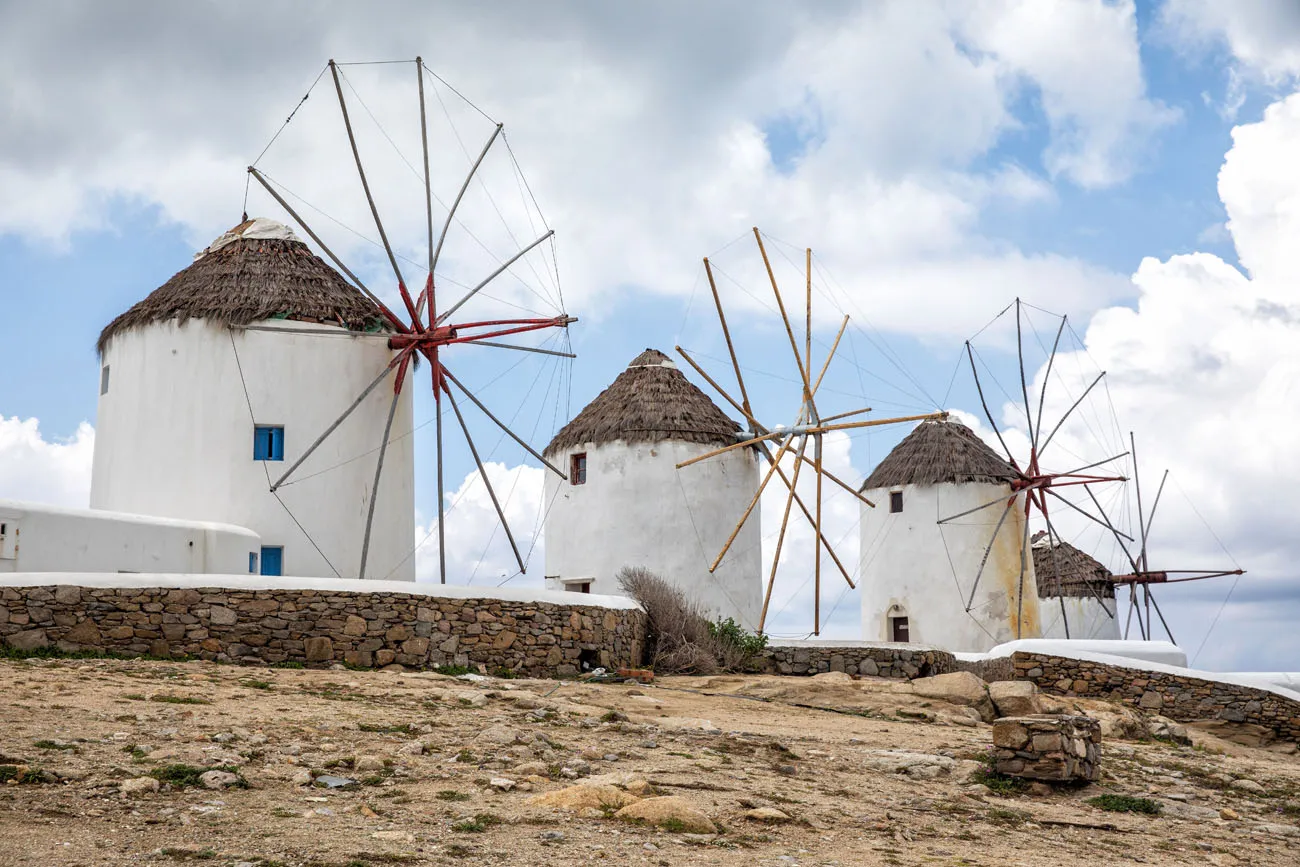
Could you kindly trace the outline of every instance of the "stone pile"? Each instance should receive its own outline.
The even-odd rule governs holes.
[[[1050,782],[1095,781],[1100,778],[1100,752],[1101,742],[1100,723],[1094,718],[1072,715],[1039,715],[1020,717],[1008,717],[996,720],[993,725],[993,740],[996,750],[995,770],[1001,774]]]

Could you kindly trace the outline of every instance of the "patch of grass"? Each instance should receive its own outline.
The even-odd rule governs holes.
[[[267,681],[252,679],[240,681],[240,685],[248,688],[260,690],[271,690],[275,688],[272,683]]]
[[[51,740],[43,739],[34,742],[34,746],[39,749],[46,750],[70,751],[79,752],[80,748],[74,744],[60,743]]]
[[[481,833],[496,825],[501,824],[504,820],[494,814],[488,813],[476,814],[472,819],[467,819],[452,825],[452,830],[464,833]]]
[[[474,669],[466,666],[454,665],[442,665],[433,667],[433,671],[439,674],[453,677],[465,674],[474,674],[478,672]]]
[[[462,748],[455,757],[457,762],[461,763],[478,764],[478,759],[468,748]]]
[[[467,794],[453,790],[441,790],[435,796],[440,800],[452,802],[469,801],[471,796]]]
[[[174,704],[195,705],[203,705],[212,704],[209,700],[196,697],[165,694],[166,695],[154,695],[150,700],[154,702]]]
[[[1012,809],[994,808],[989,811],[987,815],[987,819],[995,824],[1008,825],[1020,825],[1027,821],[1031,818],[1031,814],[1025,811]]]
[[[605,712],[599,719],[603,722],[610,723],[627,721],[628,717],[624,714],[616,710],[611,709]]]
[[[384,724],[358,723],[358,731],[373,733],[390,733],[413,734],[412,726],[408,724]]]
[[[377,853],[361,852],[353,856],[359,860],[348,863],[355,864],[360,864],[366,867],[371,864],[380,863],[403,864],[420,862],[419,856],[409,853]]]
[[[148,774],[162,783],[171,785],[176,788],[183,788],[201,786],[201,776],[210,771],[221,771],[234,774],[239,778],[239,782],[234,785],[238,788],[247,788],[248,784],[235,766],[203,767],[202,768],[184,764],[173,764],[151,770]]]
[[[38,784],[47,781],[47,775],[39,769],[13,765],[0,765],[0,784],[6,784],[12,781],[18,784]],[[53,777],[48,778],[51,782]]]
[[[989,788],[994,794],[1004,797],[1022,793],[1028,789],[1029,783],[1023,779],[1003,774],[987,769],[982,769],[971,774],[970,780],[974,783],[982,784]]]
[[[131,744],[122,748],[122,752],[129,754],[135,762],[144,761],[148,754],[137,745]]]
[[[142,694],[136,693],[123,694],[122,698],[132,701],[147,701],[146,697]]]
[[[209,860],[217,857],[217,852],[210,848],[198,849],[194,849],[175,847],[164,847],[159,850],[160,855],[176,860]]]
[[[689,826],[682,820],[670,817],[662,820],[658,825],[663,829],[672,833],[683,833],[689,831]]]
[[[1160,815],[1162,809],[1160,804],[1152,799],[1116,794],[1111,793],[1088,799],[1087,803],[1105,811],[1137,813],[1147,815]]]
[[[301,814],[292,810],[280,807],[276,807],[271,811],[271,815],[277,818],[301,818]]]
[[[305,669],[305,665],[301,661],[291,660],[286,660],[280,662],[272,663],[270,667],[281,669],[293,669],[298,670]]]
[[[326,761],[322,766],[324,769],[331,770],[342,768],[351,769],[355,763],[355,757],[351,756],[346,756]]]
[[[444,851],[447,856],[454,858],[466,858],[474,853],[474,848],[459,844],[453,843],[445,846]]]

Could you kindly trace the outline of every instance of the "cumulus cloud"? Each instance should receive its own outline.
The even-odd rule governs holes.
[[[116,202],[151,206],[201,246],[237,219],[243,201],[243,171],[306,89],[324,58],[409,57],[419,53],[492,114],[504,120],[548,219],[560,230],[569,305],[589,316],[609,309],[609,293],[631,284],[654,292],[686,294],[699,256],[757,223],[778,236],[812,238],[829,265],[860,300],[883,284],[939,314],[920,318],[888,305],[874,318],[881,327],[954,335],[972,330],[958,275],[993,274],[1003,290],[1032,294],[1045,284],[1066,286],[1065,302],[1081,313],[1117,299],[1126,286],[1113,275],[1066,257],[1011,252],[978,233],[979,216],[995,201],[1038,206],[1052,194],[1033,168],[986,163],[999,142],[1023,122],[1012,113],[1026,89],[1036,90],[1051,129],[1042,162],[1051,176],[1092,187],[1115,183],[1135,169],[1133,158],[1169,120],[1169,113],[1145,94],[1131,2],[924,4],[896,1],[794,9],[784,4],[670,4],[645,17],[587,6],[545,10],[527,3],[466,7],[414,5],[388,7],[404,28],[346,5],[316,7],[313,17],[275,6],[257,9],[258,26],[250,29],[247,5],[141,4],[135,13],[68,2],[60,16],[43,7],[7,6],[0,31],[0,71],[11,84],[0,98],[0,183],[19,194],[0,202],[0,230],[57,243],[79,228],[106,228]],[[396,242],[411,259],[422,261],[423,208],[405,161],[418,162],[413,73],[390,66],[346,69],[368,105],[353,104],[353,116]],[[354,178],[328,74],[262,165],[304,198],[367,235],[375,234]],[[445,140],[433,153],[440,198],[449,199],[487,128],[469,112],[462,141]],[[528,221],[508,171],[496,201],[480,200],[476,234],[494,226],[499,205],[523,242]],[[322,219],[340,248],[384,285],[392,284],[373,248]],[[483,275],[482,260],[448,258],[449,277],[464,283]],[[368,120],[371,109],[405,151],[400,159]],[[521,304],[531,297],[517,285],[504,300]],[[254,187],[253,206],[279,213]],[[777,129],[789,130],[793,145],[776,146]],[[512,251],[488,238],[496,260]],[[544,285],[521,265],[521,280]],[[447,95],[451,114],[465,107]]]
[[[80,424],[72,437],[66,440],[46,440],[39,429],[39,421],[33,417],[25,420],[0,416],[0,491],[6,499],[25,500],[83,509],[88,505],[95,430],[87,423]]]
[[[1284,84],[1300,75],[1300,7],[1290,0],[1236,0],[1226,3],[1209,0],[1167,0],[1162,10],[1162,19],[1176,40],[1187,48],[1203,50],[1212,46],[1225,46],[1239,64],[1234,74],[1257,78],[1274,85]]]

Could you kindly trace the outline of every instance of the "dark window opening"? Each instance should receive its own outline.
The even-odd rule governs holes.
[[[586,483],[587,477],[587,455],[584,453],[579,453],[571,456],[569,477],[571,485],[581,485]]]
[[[591,593],[591,582],[587,581],[581,582],[571,581],[565,583],[564,588],[567,592],[587,593]]]
[[[903,616],[890,618],[891,630],[891,638],[892,642],[905,643],[909,642],[909,626],[907,617]]]
[[[254,437],[254,460],[265,461],[284,461],[284,426],[255,426]]]
[[[903,510],[903,492],[890,492],[890,513],[901,513]]]
[[[249,552],[249,568],[248,570],[250,574],[258,574],[259,556],[257,552]]]
[[[105,365],[101,371],[101,387],[100,394],[103,395],[107,394],[109,388],[110,372],[110,365]]]
[[[591,671],[599,666],[599,652],[594,649],[583,649],[579,651],[579,662],[580,670],[585,671]]]

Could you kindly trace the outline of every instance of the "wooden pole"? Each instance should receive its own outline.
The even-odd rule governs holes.
[[[1142,573],[1148,571],[1146,520],[1143,509],[1140,482],[1140,474],[1138,467],[1134,434],[1130,431],[1131,450],[1134,463],[1134,478],[1138,510],[1139,525],[1141,541],[1141,547],[1139,558]]]
[[[1158,487],[1156,495],[1147,517],[1145,528],[1145,533],[1149,538],[1150,529],[1169,473],[1169,469],[1165,469],[1161,482]]]
[[[1015,495],[1009,498],[1005,507],[995,526],[991,539],[981,559],[979,567],[970,591],[966,607],[967,612],[971,611],[975,594],[992,549],[996,541],[996,537],[1015,504]]]
[[[799,371],[803,386],[805,402],[811,403],[811,390],[808,372],[804,366],[782,298],[767,254],[758,228],[754,226],[753,230],[777,303]]]
[[[366,579],[366,569],[374,515],[377,502],[382,470],[395,415],[401,395],[400,385],[394,389],[394,395],[387,418],[378,458],[368,506],[358,577],[362,579]],[[406,363],[404,363],[399,371],[399,383],[406,371]]]
[[[806,290],[805,319],[805,355],[804,366],[807,371],[811,372],[812,313],[811,256],[811,248],[806,248],[805,255]],[[810,388],[809,395],[811,399],[815,393]],[[814,412],[813,421],[819,420]]]
[[[1148,592],[1148,599],[1155,608],[1156,613],[1169,638],[1170,642],[1176,644],[1176,640],[1173,635],[1156,601],[1153,593]]]
[[[973,351],[969,339],[965,344],[969,361],[975,381],[978,395],[986,417],[999,441],[1008,457],[1009,462],[1018,470],[1019,468],[997,425],[992,416],[985,398],[977,367],[973,358]]]
[[[823,475],[823,434],[816,434],[814,440],[814,465],[816,473],[815,531],[818,537],[822,535]],[[821,551],[820,545],[815,545],[814,570],[815,599],[814,610],[814,635],[820,635],[820,585]]]
[[[763,632],[779,564],[779,559],[787,530],[792,505],[794,501],[800,469],[803,463],[796,461],[792,482],[789,487],[789,493],[785,507],[769,578],[759,621],[759,633]],[[796,454],[802,456],[806,448],[808,438],[804,437]]]
[[[1068,317],[1062,315],[1062,320],[1054,341],[1040,392],[1040,400],[1037,415],[1037,419],[1034,430],[1041,431],[1042,416],[1044,408],[1046,390],[1061,336],[1066,325]]]
[[[405,349],[394,356],[388,365],[362,392],[353,402],[308,448],[269,488],[273,494],[285,481],[322,443],[365,399],[396,366],[409,356],[411,350]]]
[[[1017,297],[1015,302],[1016,312],[1016,324],[1017,344],[1020,378],[1027,422],[1029,429],[1031,444],[1031,472],[1036,473],[1037,433],[1033,426],[1028,395],[1023,350],[1021,319],[1021,300]]]
[[[371,192],[361,159],[343,93],[336,63],[331,59],[329,64],[351,148],[365,195],[384,248],[398,283],[401,295],[415,326],[418,327],[418,318],[415,307],[409,296],[394,252],[388,239]]]
[[[436,290],[434,276],[434,252],[431,180],[424,81],[424,66],[421,57],[417,56],[416,61],[420,111],[420,119],[426,204],[427,242],[429,272],[427,284],[427,294],[422,294],[417,305],[415,326],[423,327],[421,318],[426,297],[428,301],[431,323],[436,317]]]
[[[713,573],[719,565],[758,503],[765,488],[774,474],[780,460],[789,449],[793,441],[793,434],[783,442],[774,459],[772,466],[764,477],[750,503],[746,509],[737,525],[726,541],[722,549],[710,567],[708,572]]]
[[[576,358],[576,354],[574,353],[535,347],[531,347],[488,341],[468,340],[463,342],[467,345],[487,346],[491,347],[530,352],[568,358]]]
[[[477,467],[513,552],[520,572],[526,571],[519,549],[509,527],[503,511],[469,431],[467,426],[450,388],[444,383],[443,388],[461,429],[465,437]]]
[[[441,401],[445,385],[442,381],[439,348],[435,346],[432,351],[432,373],[435,402],[436,454],[436,470],[438,493],[439,574],[441,584],[446,585],[445,505],[444,467],[443,462],[443,425]],[[431,321],[434,314],[431,309],[430,316]]]
[[[725,316],[709,261],[706,256],[703,261],[716,309],[735,375],[741,392],[743,411],[746,416],[752,416],[752,409]],[[714,388],[721,393],[722,389],[713,382]],[[681,348],[677,347],[678,352],[685,357],[685,353]],[[691,360],[692,365],[699,371],[704,372]]]
[[[546,467],[567,481],[568,476],[538,453],[526,442],[512,431],[501,421],[443,365],[442,370],[443,375],[454,384],[492,421],[506,434]]]
[[[548,239],[554,234],[554,230],[548,230],[547,232],[517,253],[499,267],[472,289],[453,306],[434,320],[435,325],[444,321],[485,287],[517,261],[537,246]]]
[[[456,211],[473,178],[495,140],[502,131],[504,124],[498,123],[472,166],[450,208],[435,249],[430,267],[432,272],[436,265]]]
[[[830,350],[812,389],[812,393],[814,397],[819,389],[822,381],[834,356],[849,321],[849,316],[845,315],[840,328],[834,340]],[[844,417],[846,414],[841,413],[833,418]],[[821,419],[819,416],[818,421],[823,422],[831,420],[829,419]]]
[[[1023,616],[1024,581],[1027,569],[1027,564],[1029,556],[1029,523],[1026,515],[1024,531],[1022,541],[1020,571],[1018,581],[1016,639],[1022,638]]]
[[[1047,438],[1037,450],[1041,454],[1072,413],[1087,396],[1091,391],[1105,376],[1105,371],[1102,371],[1081,395],[1071,406],[1058,422]]]

